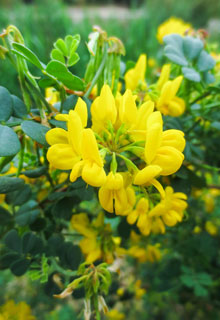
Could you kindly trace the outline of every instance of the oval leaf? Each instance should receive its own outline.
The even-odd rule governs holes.
[[[47,141],[46,143],[45,135],[49,128],[33,121],[23,121],[21,125],[22,129],[24,132],[26,134],[34,140],[41,144],[45,146],[48,146]]]
[[[12,104],[13,110],[13,114],[15,117],[22,118],[26,117],[28,113],[27,110],[27,109],[23,101],[17,97],[13,95],[11,95],[13,103]]]
[[[17,190],[18,189],[22,187],[24,183],[24,181],[23,179],[10,177],[9,177],[4,176],[0,177],[0,194],[2,193],[6,193]]]
[[[0,125],[0,155],[1,157],[10,156],[14,155],[18,153],[20,149],[20,142],[15,132],[10,128],[9,127]]]
[[[71,73],[64,64],[58,61],[52,61],[47,65],[46,70],[47,72],[53,76],[58,80],[62,82],[66,87],[72,90],[76,90],[83,91],[84,89],[84,84],[82,80],[76,76]]]
[[[0,121],[7,121],[10,117],[12,113],[12,99],[10,94],[8,90],[5,88],[1,86],[0,87]]]
[[[17,52],[21,54],[22,54],[23,57],[30,62],[40,69],[44,69],[44,65],[34,53],[29,49],[23,45],[15,42],[14,44],[13,42],[13,48],[17,51],[12,51],[16,54]]]

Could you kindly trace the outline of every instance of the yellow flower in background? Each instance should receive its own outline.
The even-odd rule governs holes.
[[[211,235],[214,236],[218,234],[218,228],[214,223],[210,221],[206,221],[205,226],[206,231]]]
[[[4,203],[5,199],[6,194],[5,196],[5,194],[0,194],[0,204]]]
[[[145,75],[146,71],[147,62],[147,58],[145,54],[141,54],[134,68],[132,68],[126,72],[125,77],[124,75],[126,89],[131,89],[129,90],[133,91],[139,87],[142,89],[142,88],[146,89]]]
[[[125,319],[125,315],[117,310],[115,309],[111,309],[113,310],[108,311],[106,315],[107,319],[108,320],[123,320]]]
[[[202,231],[201,227],[197,226],[195,226],[193,230],[193,233],[198,234],[202,232]]]
[[[140,227],[146,223],[148,211],[149,205],[149,201],[145,198],[141,198],[138,202],[136,206],[135,210],[131,211],[127,216],[127,220],[129,224],[133,224],[137,222],[137,226]]]
[[[120,243],[120,238],[113,237],[111,228],[110,224],[104,224],[104,213],[100,212],[98,216],[91,223],[86,213],[82,213],[78,214],[74,214],[71,219],[71,227],[85,237],[80,241],[79,245],[83,253],[86,257],[86,263],[92,263],[98,259],[102,259],[110,264],[114,261],[114,255],[118,252]]]
[[[16,304],[15,303],[13,300],[8,300],[4,305],[0,306],[0,320],[33,320],[37,319],[31,314],[31,309],[29,305],[28,305],[24,302],[20,302]]]
[[[60,97],[60,95],[58,91],[56,91],[53,87],[49,87],[45,89],[45,97],[48,102],[52,105],[53,105],[59,101]]]
[[[190,30],[192,28],[191,24],[184,22],[182,19],[174,17],[171,17],[160,25],[158,28],[157,33],[157,38],[160,43],[163,43],[163,40],[164,36],[175,33],[176,34],[178,34],[184,36],[186,32]]]
[[[156,243],[158,244],[152,245],[147,245],[146,254],[146,261],[151,261],[149,262],[153,263],[160,260],[161,258],[160,244]]]
[[[187,207],[187,201],[186,203],[187,198],[186,194],[180,192],[174,193],[174,191],[172,187],[168,186],[165,190],[165,198],[158,204],[149,212],[149,216],[150,218],[157,217],[161,217],[165,225],[169,226],[170,227],[174,226],[178,223],[176,222],[181,222],[183,218],[183,213],[184,211]]]
[[[142,284],[140,279],[136,281],[134,286],[135,292],[135,298],[139,300],[140,299],[141,299],[146,292],[146,289],[142,288],[141,289],[141,284]]]

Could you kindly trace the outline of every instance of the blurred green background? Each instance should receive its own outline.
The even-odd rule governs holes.
[[[89,1],[81,0],[0,0],[0,28],[1,30],[10,24],[16,25],[21,31],[25,39],[26,45],[36,53],[44,63],[47,63],[53,42],[59,37],[63,37],[67,34],[72,34],[79,33],[82,39],[79,51],[80,57],[80,61],[75,67],[75,71],[78,75],[83,76],[86,64],[88,60],[88,52],[85,44],[91,31],[92,25],[99,25],[111,35],[117,36],[124,42],[126,50],[126,60],[136,60],[141,52],[147,53],[149,57],[160,59],[161,55],[160,46],[156,38],[156,33],[158,25],[171,16],[179,17],[188,22],[191,22],[195,28],[206,28],[211,29],[212,39],[217,39],[220,34],[219,18],[220,19],[220,0],[187,0],[183,1],[169,0],[125,0],[117,1],[110,0],[106,1],[96,0]],[[0,61],[1,85],[5,86],[14,94],[20,95],[15,71],[7,63]]]

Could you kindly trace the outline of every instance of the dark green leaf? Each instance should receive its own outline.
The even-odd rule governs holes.
[[[47,72],[55,77],[56,77],[57,80],[61,81],[64,85],[70,89],[75,90],[80,90],[78,91],[84,90],[84,84],[82,80],[70,72],[65,65],[58,61],[52,61],[47,65],[46,70]]]
[[[11,230],[5,235],[4,240],[4,242],[7,247],[13,251],[18,252],[16,253],[21,253],[22,251],[21,239],[20,238],[16,230]]]
[[[14,275],[18,276],[22,276],[28,269],[30,265],[30,261],[24,258],[19,258],[21,259],[16,260],[10,267],[11,270]]]
[[[27,170],[21,173],[30,178],[37,178],[43,175],[45,175],[46,171],[47,173],[47,168],[44,166],[31,170]]]
[[[44,69],[44,65],[35,54],[29,49],[23,45],[15,42],[14,44],[13,42],[13,47],[16,51],[13,52],[15,53],[19,52],[18,53],[22,54],[23,57],[30,62],[40,69]]]
[[[16,178],[3,176],[1,177],[0,178],[0,194],[2,193],[6,193],[17,190],[17,189],[21,188],[24,183],[24,180],[20,178]]]
[[[0,269],[5,269],[10,267],[10,265],[20,258],[20,255],[18,253],[14,253],[10,252],[11,253],[8,253],[4,255],[0,258]]]
[[[0,87],[0,121],[7,121],[10,117],[12,113],[12,99],[10,94],[8,90],[5,88],[1,86]]]
[[[0,214],[1,224],[3,225],[8,224],[10,223],[12,219],[12,215],[4,208],[0,206]]]
[[[27,204],[22,205],[16,213],[15,216],[15,221],[21,226],[25,226],[31,224],[35,221],[37,217],[40,213],[40,211],[37,207],[37,203],[35,201],[31,200],[26,203]]]
[[[28,113],[27,114],[27,109],[25,105],[22,100],[17,97],[13,95],[11,95],[13,103],[12,105],[13,107],[13,114],[15,117],[22,118],[26,117]]]
[[[7,194],[6,199],[7,203],[10,203],[14,205],[14,206],[21,205],[28,201],[30,198],[32,193],[31,188],[29,185],[25,184],[18,190],[11,192]]]
[[[46,143],[45,135],[49,128],[33,121],[23,121],[21,125],[22,129],[24,132],[26,134],[34,140],[41,144],[45,146],[48,146],[47,141]]]
[[[10,156],[14,155],[18,153],[20,149],[20,143],[18,138],[15,132],[10,128],[6,126],[0,125],[0,155],[1,157]]]
[[[26,232],[28,233],[25,233],[22,239],[22,243],[23,253],[26,254],[30,254],[35,255],[42,252],[43,248],[43,243],[41,239],[32,233],[30,232]]]

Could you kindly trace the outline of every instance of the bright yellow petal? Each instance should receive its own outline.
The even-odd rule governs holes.
[[[76,105],[74,110],[77,112],[81,120],[83,128],[84,127],[88,126],[87,125],[87,120],[88,116],[87,107],[86,103],[79,97]]]
[[[46,133],[46,140],[50,145],[59,144],[68,144],[68,135],[67,131],[61,128],[54,128],[50,130]]]
[[[185,143],[184,134],[182,131],[174,129],[169,129],[171,130],[167,130],[162,133],[162,142],[161,146],[170,146],[175,148],[181,152],[183,151],[185,147]]]
[[[70,181],[72,182],[76,181],[77,178],[81,176],[82,169],[84,164],[84,161],[82,160],[80,161],[79,161],[73,166],[70,176]]]
[[[97,142],[94,134],[92,130],[88,128],[83,130],[82,152],[82,156],[84,160],[88,160],[92,162],[95,162],[98,166],[103,167],[103,162],[101,157],[99,153]]]
[[[67,170],[72,169],[75,163],[80,159],[74,152],[71,146],[66,144],[54,144],[56,145],[52,145],[48,150],[47,154],[47,158],[50,164],[55,168],[63,170]]]
[[[161,90],[164,84],[169,80],[170,72],[171,65],[169,64],[165,64],[162,68],[161,73],[159,79],[157,83],[157,89],[160,90]]]
[[[99,195],[99,201],[102,207],[107,211],[111,213],[113,213],[114,210],[113,205],[113,191],[109,190],[104,187],[101,187],[99,190],[98,197]]]
[[[162,175],[170,175],[174,173],[179,169],[182,164],[184,157],[182,153],[176,149],[172,147],[167,146],[165,147],[161,147],[159,148],[156,156],[152,163],[153,164],[158,166],[163,169],[162,170],[160,173]]]
[[[83,129],[81,119],[76,111],[71,110],[69,113],[69,119],[67,125],[68,126],[69,142],[72,146],[76,154],[81,155],[82,149],[82,135]]]
[[[162,170],[160,166],[156,165],[150,165],[146,167],[138,172],[134,179],[134,184],[139,185],[143,185],[149,183],[156,177],[160,174]]]
[[[95,162],[85,162],[85,163],[82,169],[82,177],[84,181],[90,185],[95,187],[99,187],[103,185],[106,181],[106,174],[103,167],[98,166]]]

